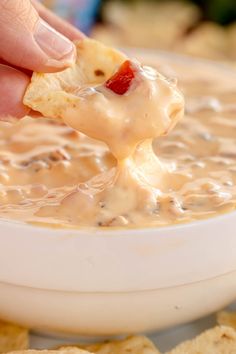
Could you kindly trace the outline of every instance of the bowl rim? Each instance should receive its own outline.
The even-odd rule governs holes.
[[[176,224],[172,224],[168,226],[146,227],[115,228],[103,227],[100,228],[96,227],[80,227],[82,226],[75,227],[53,226],[53,224],[28,223],[15,220],[0,219],[0,228],[1,225],[13,227],[15,226],[19,231],[27,228],[29,230],[36,230],[35,229],[55,234],[56,233],[63,235],[64,234],[68,235],[68,231],[73,236],[89,235],[98,236],[96,237],[103,236],[109,233],[109,237],[116,236],[122,237],[126,235],[126,234],[138,236],[143,236],[143,233],[147,234],[152,234],[153,232],[161,234],[163,230],[165,233],[170,232],[189,229],[194,227],[195,228],[199,226],[207,226],[216,222],[217,221],[223,221],[229,218],[236,216],[236,210],[216,215],[201,219],[197,219],[189,222],[185,222]]]

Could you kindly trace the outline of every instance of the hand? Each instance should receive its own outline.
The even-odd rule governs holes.
[[[62,70],[72,64],[75,59],[75,48],[72,41],[83,37],[83,34],[71,25],[58,17],[35,0],[0,0],[0,118],[6,119],[9,116],[20,118],[28,113],[29,109],[23,105],[22,101],[25,90],[29,82],[32,71],[45,72],[53,72]]]

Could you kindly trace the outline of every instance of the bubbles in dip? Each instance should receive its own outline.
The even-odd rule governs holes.
[[[180,83],[186,97],[189,109],[188,113],[168,136],[159,137],[152,142],[154,136],[165,134],[176,122],[181,115],[183,101],[175,85],[158,75],[147,78],[143,72],[138,72],[137,87],[135,81],[125,96],[119,97],[105,87],[98,87],[89,95],[90,107],[94,114],[92,118],[85,106],[84,124],[88,124],[88,129],[92,129],[97,138],[108,144],[111,150],[103,143],[85,136],[61,124],[46,120],[25,119],[14,127],[1,122],[0,137],[0,217],[36,223],[55,224],[74,227],[85,226],[131,227],[160,226],[189,221],[214,215],[235,209],[236,200],[236,155],[235,151],[236,135],[235,112],[232,108],[236,98],[236,92],[231,85],[222,86],[222,77],[210,77],[208,82],[205,74],[192,76],[191,82],[181,74],[181,70],[176,66],[176,74],[183,78]],[[76,128],[76,117],[69,114],[65,118],[66,123]],[[111,104],[109,113],[111,118],[101,127],[98,120],[104,122],[109,100]],[[215,109],[215,105],[209,104],[206,97],[212,97],[219,103],[221,110]],[[150,107],[153,113],[146,121],[143,117]],[[129,112],[129,122],[125,125],[126,113]],[[89,124],[88,119],[93,119],[92,128]],[[140,93],[144,91],[149,92],[149,96]],[[132,120],[135,124],[132,131]],[[143,105],[141,99],[145,101]]]

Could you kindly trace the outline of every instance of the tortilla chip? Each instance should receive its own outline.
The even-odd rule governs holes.
[[[217,327],[213,328],[204,332],[195,338],[195,339],[183,342],[174,349],[166,354],[236,354],[236,331],[229,327],[221,326]]]
[[[235,61],[236,59],[236,44],[235,46],[236,40],[236,22],[233,22],[228,28],[227,34],[229,39],[229,45],[230,59]]]
[[[96,85],[103,83],[109,78],[126,59],[125,55],[114,49],[106,46],[99,42],[91,39],[83,39],[83,40],[76,42],[77,54],[77,59],[75,64],[61,72],[55,73],[34,73],[32,77],[31,82],[27,89],[23,100],[24,104],[48,117],[55,118],[61,118],[61,113],[70,105],[78,105],[80,98],[77,92],[84,87]]]
[[[88,345],[77,345],[77,347],[85,349],[90,352],[101,354],[123,354],[127,353],[132,354],[158,354],[160,353],[153,343],[146,337],[142,336],[133,336],[127,338],[123,340],[110,341]],[[66,349],[66,347],[61,347],[59,350]]]
[[[212,22],[204,22],[200,25],[188,35],[184,38],[182,38],[177,42],[176,46],[176,50],[187,54],[200,57],[199,56],[210,59],[225,60],[227,59],[228,45],[228,38],[226,34],[226,30],[223,27]]]
[[[217,323],[221,325],[232,327],[235,329],[236,329],[236,312],[230,312],[222,311],[218,313],[217,314]]]
[[[2,353],[15,350],[23,350],[28,348],[29,346],[29,339],[28,330],[24,328],[19,327],[19,326],[7,323],[0,321],[0,353]]]

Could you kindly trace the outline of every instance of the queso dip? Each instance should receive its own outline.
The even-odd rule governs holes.
[[[226,69],[196,62],[187,62],[183,63],[160,57],[147,63],[152,65],[168,77],[178,77],[178,85],[183,93],[186,101],[186,115],[181,119],[183,111],[183,98],[176,86],[175,80],[165,78],[148,68],[136,67],[137,63],[132,64],[137,72],[138,84],[134,82],[129,89],[134,91],[121,102],[121,96],[99,87],[97,95],[93,97],[93,92],[85,92],[96,108],[108,110],[102,94],[113,102],[114,111],[120,120],[117,124],[117,136],[113,135],[109,142],[109,132],[113,134],[112,125],[105,125],[100,133],[95,117],[91,126],[85,129],[95,130],[89,137],[80,132],[85,130],[77,127],[76,117],[70,114],[64,116],[64,121],[67,125],[53,120],[25,118],[16,125],[1,122],[0,137],[0,217],[4,219],[12,219],[26,222],[71,227],[154,227],[189,222],[234,210],[236,206],[236,89],[235,80]],[[146,111],[142,104],[141,92],[148,92],[158,98],[158,107],[152,106],[152,115],[143,122],[143,129],[137,118],[138,114],[145,115]],[[135,113],[133,120],[137,126],[130,133],[124,134],[122,128],[128,118],[127,111]],[[151,120],[158,116],[158,126]],[[168,112],[169,121],[165,120],[164,112]],[[89,117],[86,105],[83,113]],[[153,128],[148,132],[148,123]]]

